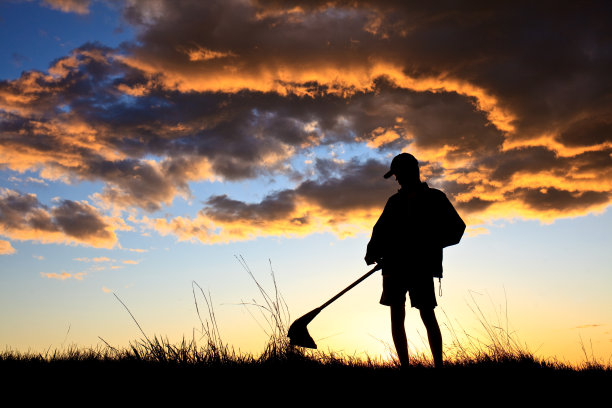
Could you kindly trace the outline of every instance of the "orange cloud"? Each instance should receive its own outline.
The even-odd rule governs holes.
[[[236,54],[229,52],[216,51],[199,46],[197,45],[191,48],[186,47],[184,48],[179,48],[179,51],[186,53],[189,57],[189,61],[205,61],[219,58],[236,57]]]
[[[393,130],[386,129],[379,127],[373,131],[373,137],[368,143],[367,141],[367,146],[371,148],[377,148],[394,141],[400,138],[399,134]]]
[[[379,62],[364,66],[357,65],[348,67],[332,60],[317,60],[305,65],[260,67],[256,69],[224,66],[196,71],[182,70],[181,66],[173,67],[164,66],[159,60],[154,66],[149,61],[127,56],[116,56],[127,65],[152,75],[158,75],[165,87],[183,92],[223,92],[234,93],[244,90],[263,92],[275,92],[283,95],[296,94],[300,96],[312,95],[308,90],[298,84],[316,83],[326,88],[328,93],[349,97],[357,91],[370,91],[374,89],[376,81],[383,77],[401,88],[422,92],[454,92],[475,99],[477,108],[487,113],[489,120],[502,131],[514,132],[513,122],[516,118],[512,113],[498,103],[497,99],[486,91],[470,83],[449,77],[445,74],[433,77],[417,78],[406,75],[402,67],[389,62]]]
[[[13,254],[17,251],[12,247],[11,242],[3,240],[0,240],[0,255],[8,255]]]
[[[288,214],[286,218],[281,219],[254,221],[249,219],[230,221],[222,221],[214,220],[202,213],[194,218],[186,217],[176,217],[169,220],[161,218],[151,219],[144,217],[142,222],[150,228],[155,230],[161,235],[175,235],[179,241],[187,241],[198,240],[206,244],[225,243],[255,239],[259,237],[274,236],[291,238],[302,237],[315,233],[329,232],[341,238],[351,237],[356,234],[370,232],[373,225],[380,214],[379,209],[359,210],[344,212],[333,212],[305,202],[298,203],[299,209]]]
[[[65,12],[73,12],[79,14],[89,14],[89,8],[90,0],[43,0],[42,3],[52,8]]]
[[[70,273],[63,271],[60,273],[47,273],[41,272],[41,276],[49,279],[66,280],[68,279],[83,280],[83,277],[88,274],[84,272],[72,273]]]
[[[92,258],[83,257],[79,258],[74,258],[74,260],[84,262],[107,262],[114,261],[107,257],[96,257]]]

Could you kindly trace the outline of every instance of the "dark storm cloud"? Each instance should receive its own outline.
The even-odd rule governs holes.
[[[369,34],[360,29],[367,23],[368,13],[357,10],[338,13],[319,13],[315,15],[266,15],[265,10],[243,1],[214,0],[204,2],[194,1],[166,2],[133,1],[125,9],[125,16],[128,21],[140,29],[139,40],[142,46],[130,48],[132,54],[149,61],[163,62],[172,69],[190,72],[212,72],[216,69],[235,62],[238,68],[255,71],[268,69],[269,65],[280,67],[289,61],[294,65],[315,66],[318,62],[335,61],[343,57],[348,64],[360,58],[348,47],[367,38]],[[184,64],[190,61],[194,64]]]
[[[183,71],[197,76],[199,72],[220,72],[221,67],[235,67],[237,79],[252,71],[261,75],[283,69],[289,72],[320,68],[320,82],[301,85],[320,91],[335,84],[326,77],[325,70],[344,63],[347,82],[354,71],[371,69],[378,63],[390,63],[402,67],[404,73],[416,78],[442,77],[473,85],[496,100],[491,103],[508,112],[510,121],[501,133],[484,118],[480,121],[464,121],[473,104],[487,105],[485,98],[476,91],[470,96],[447,93],[446,98],[464,99],[465,111],[458,110],[455,103],[447,113],[440,107],[427,116],[427,107],[419,111],[416,104],[407,109],[415,112],[400,130],[400,137],[415,127],[418,143],[433,148],[451,145],[450,158],[471,152],[479,160],[495,162],[497,158],[490,148],[499,148],[504,139],[526,140],[544,133],[560,134],[556,139],[568,145],[590,146],[609,141],[606,120],[611,109],[609,73],[612,67],[612,55],[609,44],[611,7],[604,2],[587,2],[579,7],[549,3],[488,3],[437,4],[396,1],[308,1],[240,3],[235,14],[223,12],[236,4],[217,2],[202,3],[187,1],[181,2],[184,12],[163,2],[153,7],[135,1],[126,13],[140,29],[142,46],[134,50],[134,54],[168,67],[180,76]],[[208,49],[219,49],[234,56],[207,59],[193,64],[183,63],[188,57],[179,47],[190,40]],[[392,128],[392,119],[375,111],[362,111],[362,123],[373,119],[382,128]],[[197,30],[194,15],[220,16],[201,30]],[[394,97],[392,87],[383,88],[378,86],[379,99]],[[396,149],[402,138],[395,142],[389,142],[388,147]],[[443,81],[437,86],[442,90],[449,85]],[[497,175],[501,177],[508,169],[501,169]],[[159,56],[152,55],[148,50],[160,52]],[[489,111],[494,121],[496,112]],[[239,26],[237,31],[228,28]]]
[[[112,235],[106,230],[108,226],[93,209],[92,207],[76,202],[69,200],[63,200],[59,206],[52,208],[51,213],[52,218],[55,225],[68,236],[81,240],[86,241],[91,237],[97,237],[107,239]]]
[[[0,198],[0,233],[13,239],[28,239],[46,242],[76,242],[99,247],[111,247],[116,241],[116,237],[113,231],[113,227],[99,213],[95,208],[84,202],[77,202],[69,200],[63,200],[56,206],[49,208],[38,201],[34,194],[22,194],[18,192],[6,189],[1,191]]]
[[[562,143],[568,146],[587,146],[596,145],[608,142],[608,143],[612,143],[612,119],[609,117],[592,118],[580,120],[571,124],[558,136],[558,140]]]
[[[482,211],[486,209],[496,201],[484,200],[478,197],[474,197],[466,201],[457,203],[457,206],[460,211],[464,211],[467,213],[478,212]]]
[[[606,182],[612,171],[612,147],[608,147],[600,150],[588,151],[577,155],[572,158],[572,165],[576,167],[572,171],[577,177],[584,173],[589,173],[589,172],[597,174],[601,176],[601,181]]]
[[[528,3],[496,2],[441,3],[437,4],[399,1],[275,2],[180,1],[180,7],[174,2],[135,2],[125,9],[127,18],[141,28],[139,39],[143,45],[133,50],[134,54],[145,60],[182,72],[215,72],[224,66],[233,66],[241,73],[252,71],[262,73],[280,68],[298,69],[302,66],[323,68],[344,64],[348,72],[359,67],[371,67],[378,62],[388,62],[402,66],[405,73],[415,77],[443,75],[476,85],[489,92],[516,116],[514,123],[523,137],[557,126],[564,128],[578,118],[609,111],[611,85],[608,75],[612,67],[610,48],[612,7],[606,2],[589,1],[580,4],[543,2]],[[232,53],[233,57],[212,58],[188,65],[188,56],[180,49],[193,44],[212,50]]]
[[[107,183],[102,193],[102,197],[113,203],[129,206],[136,206],[149,211],[154,211],[160,209],[162,203],[168,203],[178,193],[188,194],[186,175],[190,171],[179,172],[175,171],[176,164],[171,161],[166,161],[158,165],[139,160],[128,159],[119,161],[97,160],[88,160],[88,167],[77,170],[83,178],[94,179],[102,179]]]
[[[477,184],[476,182],[468,183],[460,183],[454,180],[441,180],[440,183],[443,191],[452,196],[459,194],[464,192],[473,190]],[[467,170],[466,173],[470,173]]]
[[[388,171],[388,166],[371,159],[363,163],[356,160],[341,164],[326,160],[319,160],[317,164],[318,168],[324,169],[324,175],[329,176],[314,180],[307,180],[292,190],[285,190],[266,196],[260,203],[246,203],[230,199],[226,195],[210,197],[203,212],[214,221],[237,221],[248,222],[262,219],[270,221],[286,217],[298,210],[299,203],[306,203],[338,215],[356,210],[376,209],[383,206],[387,197],[397,189],[397,184],[389,182],[384,182],[382,175]],[[298,219],[300,223],[306,224],[308,219]],[[332,167],[337,176],[330,176]]]
[[[610,48],[611,29],[608,22],[612,16],[612,8],[608,2],[589,1],[578,5],[573,3],[543,2],[520,3],[510,2],[439,4],[391,1],[387,2],[363,2],[380,10],[381,26],[398,27],[408,31],[405,37],[393,44],[404,55],[406,71],[418,75],[434,72],[444,72],[482,87],[496,97],[502,105],[514,113],[518,136],[525,137],[534,133],[551,129],[553,125],[565,127],[580,117],[597,117],[602,112],[609,112],[612,105],[609,96],[612,86],[607,74],[612,67],[612,54]]]
[[[350,210],[375,208],[383,206],[387,197],[397,189],[397,185],[393,183],[385,183],[382,176],[388,171],[388,166],[372,159],[360,164],[357,160],[353,160],[340,167],[340,177],[332,177],[320,180],[309,180],[302,183],[295,189],[296,194],[308,201],[335,212],[350,211]]]
[[[575,191],[560,190],[552,187],[548,189],[520,189],[513,192],[512,195],[521,197],[528,206],[534,209],[542,211],[557,210],[572,210],[605,203],[610,199],[610,192],[588,191],[579,192]]]
[[[564,166],[564,160],[558,158],[555,152],[543,146],[537,146],[535,147],[530,147],[514,149],[507,151],[486,159],[481,162],[483,166],[490,168],[492,172],[491,176],[497,180],[506,180],[518,172],[533,173],[537,173],[544,170],[550,170],[555,168]]]
[[[43,229],[48,229],[51,223],[41,220],[51,220],[47,212],[39,208],[41,206],[35,195],[24,195],[8,190],[10,191],[3,191],[3,195],[0,201],[0,221],[5,228],[12,229],[17,228],[24,223],[24,215],[32,214],[35,223],[43,227]]]
[[[266,220],[273,220],[285,217],[295,209],[295,202],[294,204],[295,193],[290,190],[286,190],[266,196],[259,204],[248,204],[243,202],[230,199],[226,195],[214,196],[207,200],[206,205],[207,205],[206,214],[213,219],[221,221],[228,221],[245,220],[256,221],[261,219]]]

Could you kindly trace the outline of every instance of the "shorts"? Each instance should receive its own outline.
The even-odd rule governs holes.
[[[419,309],[432,309],[436,307],[437,303],[435,295],[434,279],[430,276],[426,276],[422,278],[416,278],[407,279],[406,275],[387,274],[389,275],[383,275],[383,290],[380,301],[381,304],[388,306],[399,304],[405,305],[407,292],[409,295],[411,307]]]

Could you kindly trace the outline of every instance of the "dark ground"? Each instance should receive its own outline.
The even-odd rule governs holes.
[[[309,361],[291,362],[204,365],[130,361],[25,361],[0,359],[0,371],[5,398],[10,395],[17,395],[21,402],[73,405],[143,404],[159,403],[176,405],[181,402],[193,402],[206,405],[270,404],[274,406],[337,405],[349,403],[388,405],[399,401],[438,404],[509,405],[579,401],[583,404],[589,401],[595,402],[603,398],[603,406],[609,404],[612,387],[612,373],[610,369],[595,368],[581,371],[520,364],[465,366],[448,366],[441,370],[418,366],[403,370],[393,367],[378,368],[340,365],[324,365]]]

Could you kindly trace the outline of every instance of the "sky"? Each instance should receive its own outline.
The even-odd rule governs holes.
[[[116,296],[125,303],[148,335],[161,335],[173,341],[200,336],[195,304],[206,305],[198,284],[213,306],[222,338],[242,352],[262,352],[269,330],[256,305],[263,302],[257,287],[239,260],[242,256],[260,285],[273,293],[274,277],[293,319],[318,306],[368,270],[363,260],[372,227],[398,183],[382,177],[396,153],[409,152],[419,159],[422,180],[446,193],[468,226],[461,243],[444,250],[444,276],[437,311],[448,355],[452,355],[453,334],[487,341],[478,316],[503,329],[539,356],[578,364],[592,357],[608,362],[612,357],[612,209],[612,49],[611,6],[604,2],[559,3],[474,2],[423,4],[399,1],[133,0],[11,0],[0,2],[0,300],[0,345],[8,349],[41,351],[66,347],[125,346],[143,336]],[[391,341],[388,308],[378,304],[382,278],[376,274],[337,301],[308,326],[320,349],[388,359]],[[414,308],[405,321],[412,352],[426,351],[422,324]]]

